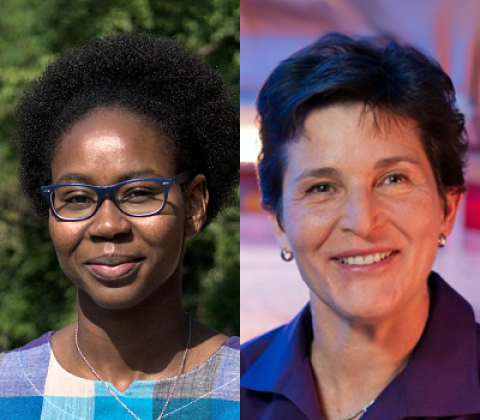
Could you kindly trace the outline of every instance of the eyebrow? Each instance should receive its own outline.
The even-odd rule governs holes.
[[[296,177],[294,178],[294,182],[297,182],[305,178],[312,177],[338,177],[340,176],[340,172],[336,169],[331,167],[320,167],[322,168],[309,169],[302,172]]]
[[[151,168],[146,168],[139,171],[133,171],[123,175],[116,182],[122,182],[128,180],[146,177],[152,176],[159,177],[164,177],[159,174]],[[83,174],[75,173],[67,173],[63,174],[59,181],[60,182],[74,182],[85,183],[93,185],[91,181],[91,177]]]
[[[294,182],[297,182],[305,178],[312,177],[329,177],[333,178],[342,176],[338,169],[331,167],[319,167],[321,168],[309,169],[301,172],[298,176],[294,178]],[[418,161],[408,156],[395,156],[378,160],[373,168],[379,169],[391,166],[400,163],[405,162],[410,163],[416,165],[421,165]]]
[[[375,164],[375,169],[383,168],[394,165],[398,163],[406,162],[409,163],[416,165],[420,165],[419,161],[411,157],[407,156],[395,156],[393,157],[392,157],[381,159]]]

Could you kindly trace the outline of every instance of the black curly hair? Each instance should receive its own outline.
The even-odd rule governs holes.
[[[27,89],[16,110],[16,144],[19,155],[19,175],[23,191],[33,204],[37,214],[43,216],[48,215],[48,207],[40,193],[40,186],[51,177],[51,162],[62,135],[75,123],[97,108],[112,107],[122,108],[146,118],[166,136],[172,145],[179,170],[189,170],[192,176],[199,174],[205,175],[209,192],[208,216],[205,226],[225,207],[232,203],[239,180],[239,129],[238,108],[221,76],[201,58],[193,54],[172,39],[161,39],[147,34],[124,34],[92,39],[82,46],[63,52],[46,69],[42,76]]]

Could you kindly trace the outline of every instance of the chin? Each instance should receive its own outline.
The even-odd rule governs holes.
[[[365,290],[354,289],[349,291],[343,290],[335,296],[322,297],[317,295],[317,299],[321,301],[328,311],[337,318],[342,319],[352,324],[365,325],[377,325],[392,318],[398,312],[401,305],[398,300],[399,296],[390,290],[384,293],[369,293]]]
[[[126,310],[133,308],[141,304],[142,300],[133,300],[132,297],[121,299],[123,298],[111,299],[98,299],[94,300],[95,304],[100,308],[104,310],[109,310],[113,311]]]
[[[378,310],[378,308],[372,308],[372,310],[364,311],[366,310],[354,312],[352,311],[344,312],[343,316],[350,324],[355,325],[372,326],[381,324],[386,321],[387,321],[393,317],[393,312],[390,310]]]
[[[139,291],[132,290],[132,287],[120,287],[118,288],[106,288],[102,290],[86,290],[79,288],[79,302],[83,305],[89,305],[83,307],[96,307],[105,310],[124,310],[133,308],[140,305],[147,300],[148,295]]]

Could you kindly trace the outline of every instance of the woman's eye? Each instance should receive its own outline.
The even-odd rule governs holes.
[[[68,201],[72,203],[81,204],[88,203],[92,201],[90,197],[82,196],[75,196],[71,198]]]
[[[385,177],[383,181],[384,184],[391,185],[398,184],[402,183],[406,181],[406,177],[403,175],[393,173],[395,174],[390,174]]]
[[[148,199],[154,196],[155,196],[155,192],[148,190],[142,190],[138,189],[136,190],[132,190],[127,193],[123,198],[122,201],[128,201],[141,200]]]
[[[308,192],[317,193],[328,193],[333,191],[333,186],[329,184],[316,184],[309,189]]]
[[[132,191],[129,195],[131,197],[141,197],[152,194],[151,193],[151,192],[143,190],[134,190],[136,191]]]
[[[64,197],[60,197],[60,200],[64,203],[69,206],[83,206],[90,205],[95,203],[95,199],[88,195],[78,194],[74,195],[72,195]]]

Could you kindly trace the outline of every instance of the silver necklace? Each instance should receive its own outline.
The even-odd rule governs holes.
[[[77,324],[74,336],[76,348],[79,354],[95,377],[103,384],[106,389],[117,401],[131,416],[137,420],[140,420],[138,416],[129,409],[117,396],[108,385],[100,376],[91,365],[81,350],[78,343],[78,322]],[[175,378],[172,389],[168,397],[164,407],[157,420],[161,420],[168,406],[173,395],[178,381],[183,372],[185,365],[190,344],[191,338],[192,322],[191,317],[187,314],[189,321],[188,336],[186,348],[180,366],[178,376]]]
[[[375,401],[375,399],[374,399],[361,409],[358,411],[340,420],[352,420],[366,413],[369,407],[372,406]],[[321,420],[326,420],[325,417],[322,416]]]
[[[378,397],[378,394],[377,397],[376,397],[360,410],[340,420],[352,420],[366,413],[368,409],[372,406]],[[409,357],[407,357],[403,364],[400,367],[396,373],[394,377],[397,377],[406,367],[408,363],[409,359]],[[326,420],[325,416],[321,416],[321,420]]]

